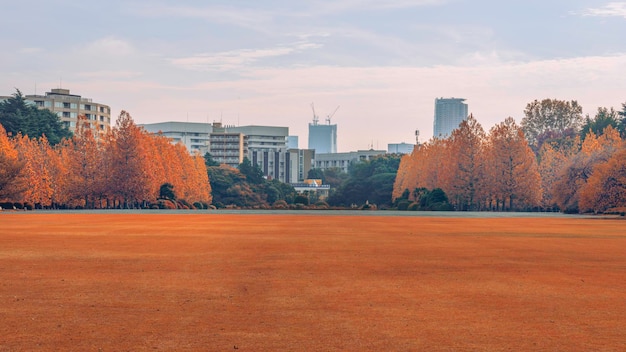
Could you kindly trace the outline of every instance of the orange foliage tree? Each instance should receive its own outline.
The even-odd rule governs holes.
[[[18,157],[18,153],[13,144],[9,139],[3,126],[0,123],[0,201],[15,199],[22,191],[24,187],[20,174],[24,163],[20,161]]]
[[[489,188],[490,199],[494,200],[496,209],[505,210],[513,210],[539,206],[541,199],[541,180],[536,159],[521,129],[515,122],[513,118],[509,117],[503,122],[493,127],[490,131],[489,140],[486,150],[488,169],[485,180]]]
[[[599,137],[592,133],[588,134],[582,144],[581,150],[571,158],[562,170],[554,184],[552,191],[553,197],[560,209],[566,212],[576,212],[580,211],[579,204],[580,196],[580,192],[583,188],[593,173],[596,166],[608,161],[611,156],[622,146],[622,141],[618,132],[611,125],[605,129],[603,134]]]
[[[597,165],[592,174],[580,191],[580,199],[579,204],[581,212],[593,212],[598,213],[604,212],[611,208],[626,207],[626,149],[623,148],[612,155],[607,162]]]
[[[485,160],[484,153],[485,133],[482,127],[472,115],[471,115],[460,124],[458,128],[453,131],[450,138],[450,169],[445,173],[448,175],[455,175],[450,180],[449,186],[443,184],[441,188],[447,193],[451,203],[459,210],[475,210],[479,209],[485,198],[484,185]]]

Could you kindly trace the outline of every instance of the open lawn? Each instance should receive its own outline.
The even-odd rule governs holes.
[[[0,351],[72,350],[77,351],[365,351],[626,351],[626,221],[616,219],[555,217],[492,218],[416,217],[271,214],[143,214],[15,213],[0,213]]]

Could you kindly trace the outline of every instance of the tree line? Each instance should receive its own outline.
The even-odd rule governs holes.
[[[434,138],[416,148],[413,153],[402,158],[393,189],[393,200],[405,199],[419,204],[425,190],[441,189],[455,210],[489,210],[508,211],[531,210],[560,210],[566,212],[606,212],[626,205],[626,144],[623,139],[626,131],[626,103],[621,111],[600,107],[595,117],[582,117],[582,107],[575,101],[563,101],[547,99],[541,101],[535,100],[527,105],[520,126],[510,117],[496,125],[487,133],[471,114],[448,138]]]
[[[70,138],[64,137],[54,144],[44,135],[32,138],[18,130],[17,134],[7,132],[1,123],[7,120],[0,120],[0,201],[24,204],[28,207],[47,208],[129,208],[162,207],[172,208],[181,207],[206,207],[212,202],[211,191],[204,159],[199,155],[191,155],[182,144],[173,145],[165,136],[150,134],[135,124],[130,114],[122,110],[112,130],[101,133],[96,132],[84,117],[79,117],[75,133]],[[19,96],[0,104],[0,110],[10,104],[19,104]],[[169,189],[168,197],[162,197],[163,190]],[[29,121],[25,115],[19,115],[23,121]],[[57,122],[59,117],[52,114]]]

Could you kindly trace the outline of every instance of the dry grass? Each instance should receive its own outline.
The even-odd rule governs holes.
[[[469,219],[360,216],[266,215],[31,214],[2,213],[0,223],[0,351],[66,350],[87,351],[159,350],[258,351],[370,350],[375,351],[626,351],[626,222],[611,219],[527,218]]]

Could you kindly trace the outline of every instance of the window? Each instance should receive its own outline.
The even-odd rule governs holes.
[[[54,102],[54,107],[57,108],[63,108],[63,103],[61,102]]]
[[[63,108],[70,108],[70,103],[61,103],[63,104]]]
[[[50,101],[44,101],[44,107],[48,108],[52,107],[52,102]]]
[[[71,109],[78,109],[78,105],[75,103],[71,103],[70,106]]]
[[[78,114],[75,112],[70,112],[69,115],[70,118],[77,118]]]
[[[62,117],[70,118],[68,117],[70,117],[70,113],[68,112],[62,112]]]

